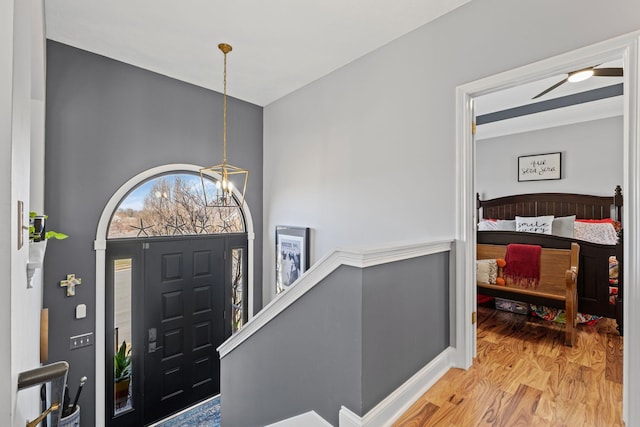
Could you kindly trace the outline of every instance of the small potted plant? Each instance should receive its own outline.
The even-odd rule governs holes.
[[[48,239],[65,239],[68,237],[66,234],[57,232],[52,230],[48,231],[45,230],[45,226],[47,215],[39,215],[35,212],[29,212],[29,257],[27,267],[27,273],[28,287],[31,287],[31,281],[36,269],[42,267]]]
[[[131,348],[127,348],[126,341],[123,341],[117,352],[115,353],[114,358],[115,408],[120,408],[126,405],[128,400],[131,375]]]
[[[29,254],[29,262],[37,267],[41,267],[46,249],[46,244],[48,239],[56,239],[60,240],[68,238],[66,234],[57,232],[52,230],[46,232],[46,215],[39,215],[35,212],[29,212],[29,239],[30,243]]]
[[[68,237],[66,234],[57,232],[52,230],[46,232],[46,219],[49,217],[46,215],[39,215],[35,212],[29,212],[29,238],[30,242],[36,242],[45,241],[49,239],[58,239],[60,240],[65,239]]]

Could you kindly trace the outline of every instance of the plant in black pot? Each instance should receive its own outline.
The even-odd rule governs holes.
[[[127,348],[126,340],[125,342],[124,340],[114,356],[114,373],[115,407],[120,408],[126,405],[128,400],[131,375],[131,348]]]
[[[46,225],[47,215],[39,215],[35,212],[29,212],[29,240],[32,242],[36,242],[45,241],[49,239],[65,239],[68,237],[66,234],[57,232],[52,230],[46,232]]]
[[[35,212],[29,212],[29,261],[27,275],[29,283],[30,285],[34,272],[35,268],[41,268],[43,263],[45,253],[48,239],[57,239],[59,240],[68,238],[67,234],[57,232],[52,230],[46,231],[46,225],[47,215],[40,215]]]

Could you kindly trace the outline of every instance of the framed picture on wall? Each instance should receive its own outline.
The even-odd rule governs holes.
[[[310,229],[303,227],[276,226],[276,294],[285,290],[295,282],[309,267],[309,241]]]
[[[520,156],[518,158],[518,182],[526,181],[553,180],[561,179],[561,155],[560,151],[555,153],[550,153],[534,155]]]

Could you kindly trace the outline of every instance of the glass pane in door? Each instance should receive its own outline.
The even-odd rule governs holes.
[[[244,295],[245,281],[243,264],[244,256],[244,248],[236,248],[232,250],[232,278],[231,276],[232,284],[231,292],[232,306],[232,333],[236,332],[243,326],[245,317],[244,314],[244,304],[245,306]]]
[[[113,414],[117,415],[132,409],[131,391],[132,373],[131,355],[132,331],[131,295],[132,283],[132,258],[116,259],[114,263],[114,346],[115,350],[114,359],[114,403]]]

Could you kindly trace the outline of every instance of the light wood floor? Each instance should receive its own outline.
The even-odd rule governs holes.
[[[446,426],[466,427],[481,426],[510,427],[519,426],[607,426],[624,426],[621,420],[622,400],[622,340],[615,328],[615,321],[603,318],[594,326],[579,326],[576,345],[570,348],[563,345],[563,326],[538,319],[478,306],[477,357],[469,371],[454,368],[450,370],[407,411],[393,426],[399,427]]]

